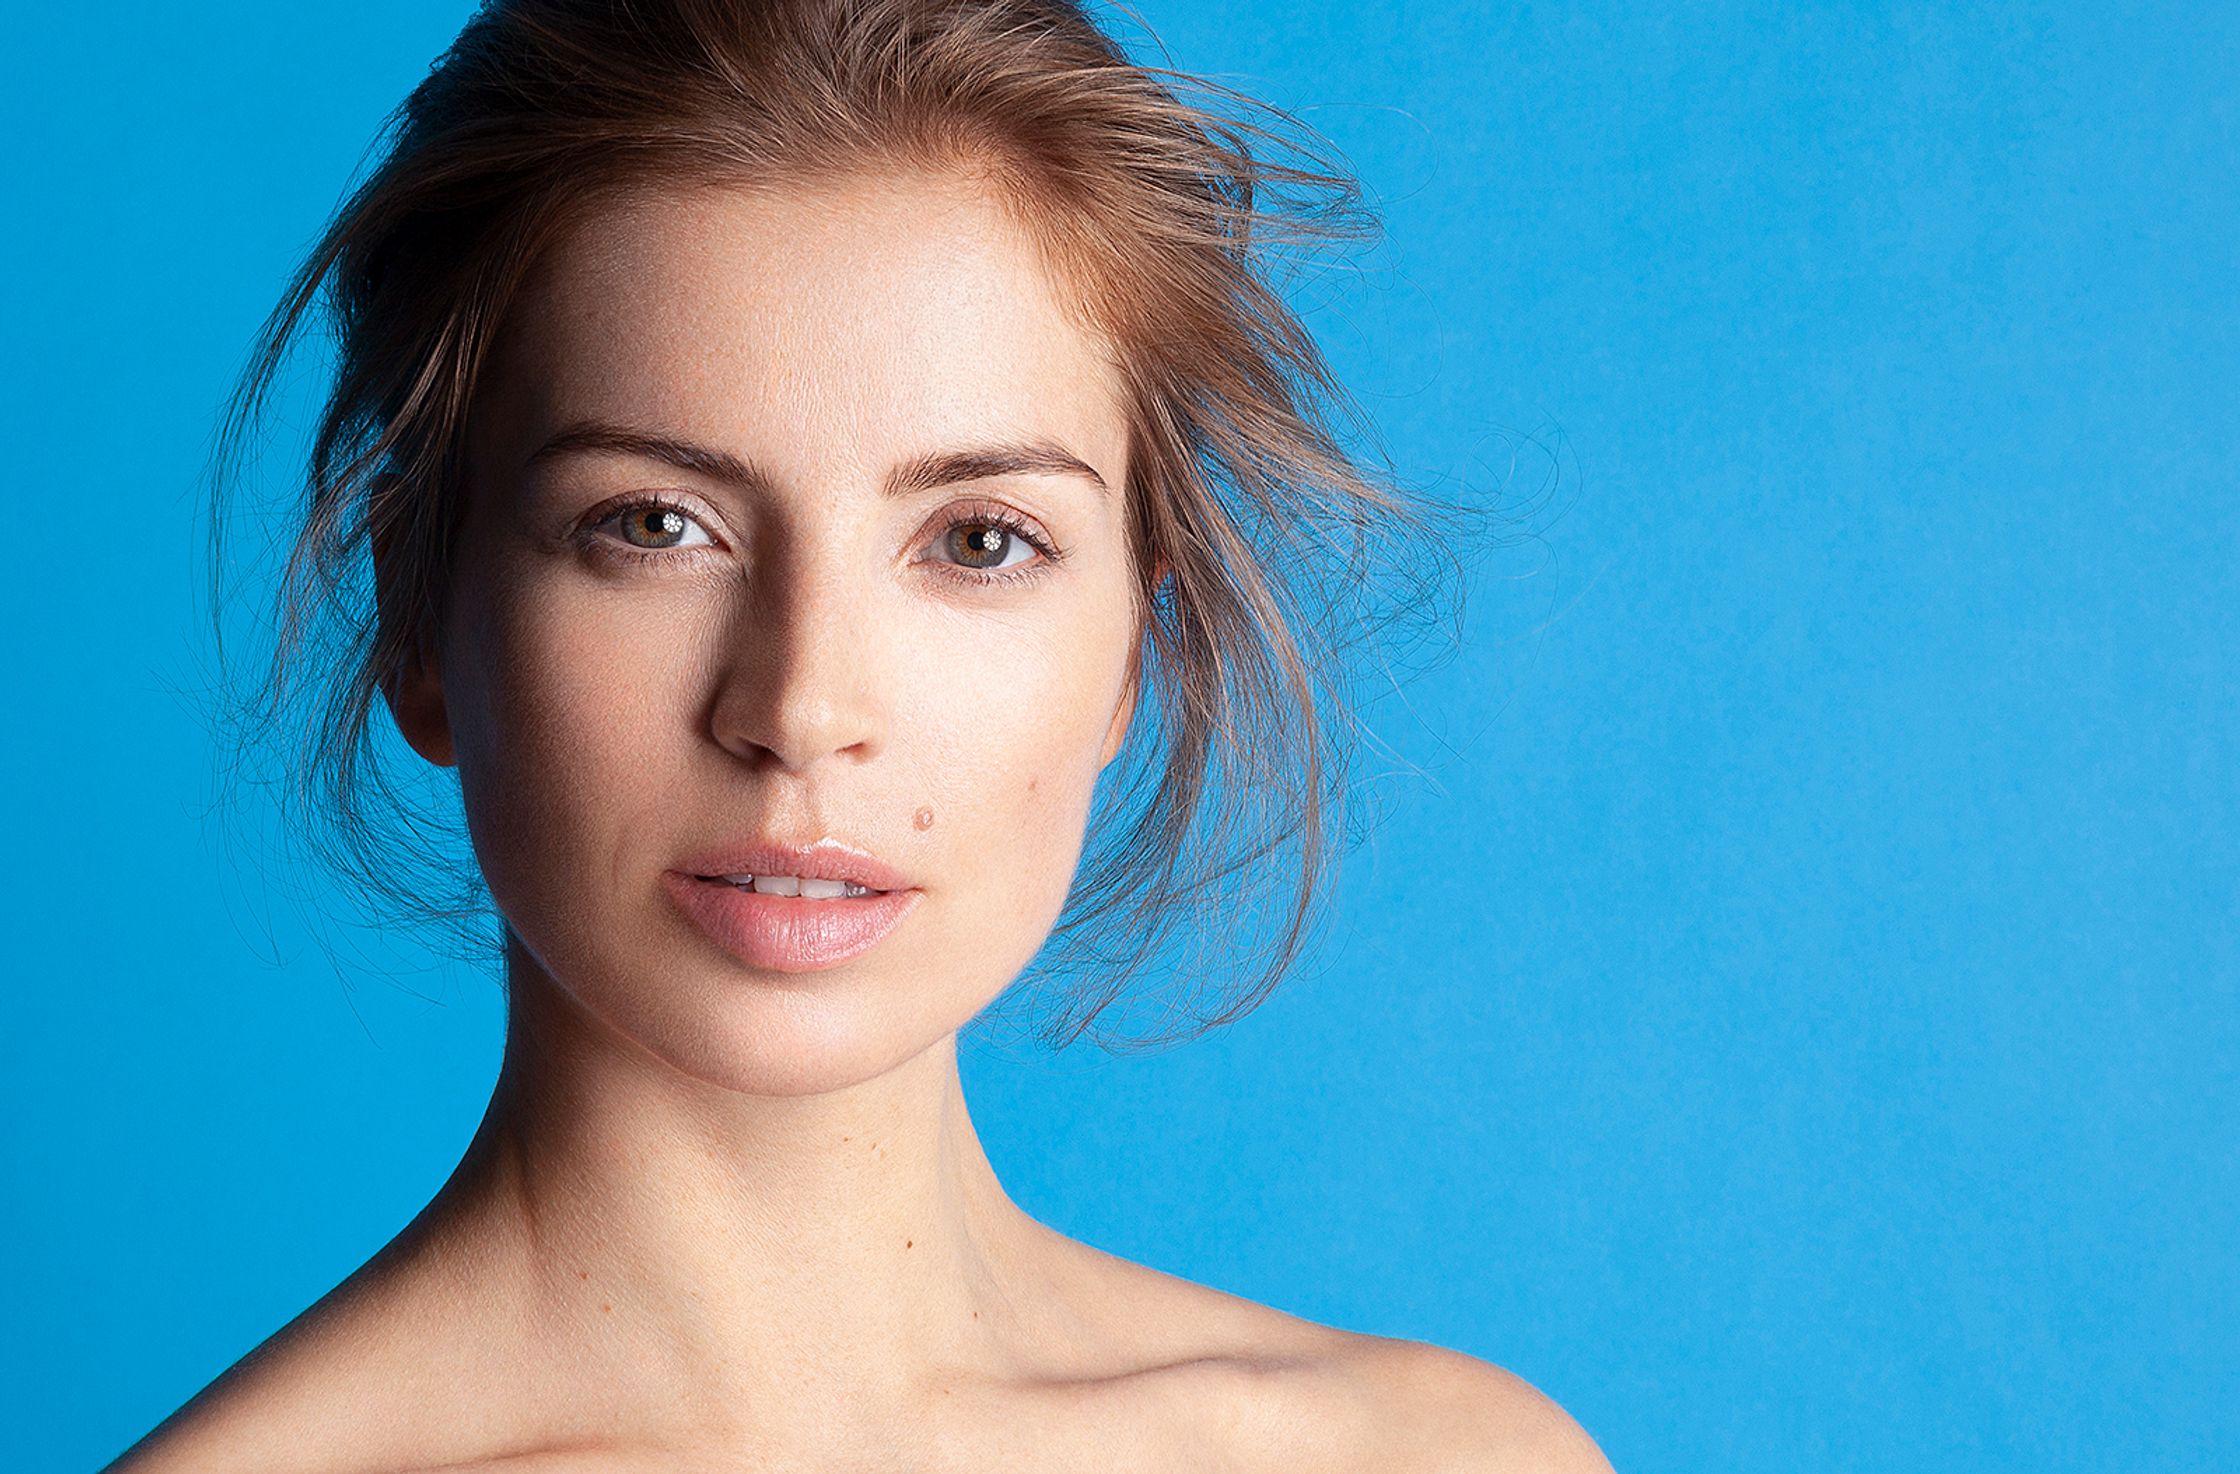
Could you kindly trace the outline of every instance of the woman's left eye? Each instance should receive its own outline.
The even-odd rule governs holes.
[[[968,509],[950,521],[933,541],[943,563],[957,576],[971,582],[992,582],[1036,576],[1054,564],[1060,556],[1048,541],[1023,521],[1010,514],[989,509]]]
[[[623,544],[635,551],[654,551],[697,546],[713,546],[715,541],[695,516],[678,506],[662,501],[641,501],[616,508],[592,524],[593,530],[615,524]],[[697,542],[691,538],[697,532]]]

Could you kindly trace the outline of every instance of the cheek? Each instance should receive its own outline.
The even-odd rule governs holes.
[[[911,702],[915,719],[904,724],[896,739],[908,762],[934,780],[929,800],[938,820],[932,832],[939,853],[951,860],[961,891],[1002,904],[1030,930],[1048,927],[1062,907],[1078,859],[1118,685],[1118,660],[1105,660],[1092,630],[1061,630],[1022,635],[990,677],[924,688]]]
[[[658,810],[685,757],[671,750],[683,728],[671,711],[692,690],[691,658],[699,643],[689,638],[631,639],[598,611],[529,591],[486,609],[471,643],[467,730],[458,743],[460,782],[470,833],[494,898],[526,938],[534,928],[531,914],[582,915],[584,886],[623,884],[630,816]]]

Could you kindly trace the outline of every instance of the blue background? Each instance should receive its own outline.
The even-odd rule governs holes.
[[[1405,470],[1450,489],[1516,478],[1520,492],[1559,477],[1540,540],[1503,555],[1471,602],[1465,653],[1378,707],[1390,818],[1348,865],[1327,962],[1228,1033],[1171,1054],[1119,1060],[976,1048],[967,1081],[991,1158],[1029,1212],[1112,1251],[1340,1326],[1449,1343],[1517,1371],[1567,1406],[1623,1471],[2230,1469],[2240,1428],[2235,1139],[2240,960],[2236,689],[2240,9],[2224,6],[1516,6],[1147,0],[1174,60],[1298,109],[1344,148],[1387,213],[1389,242],[1316,292],[1315,321]],[[228,376],[376,127],[457,28],[463,4],[10,7],[6,438],[10,484],[7,894],[13,905],[1,1093],[10,1307],[0,1464],[85,1469],[114,1454],[374,1252],[440,1184],[472,1130],[498,1062],[496,989],[459,968],[338,978],[298,918],[245,897],[202,816],[213,745],[193,714],[196,475]]]

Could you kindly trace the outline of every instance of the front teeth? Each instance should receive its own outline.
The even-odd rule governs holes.
[[[742,889],[750,889],[759,894],[794,896],[811,899],[829,899],[845,897],[862,897],[872,894],[871,889],[854,882],[789,876],[723,875],[721,879]]]

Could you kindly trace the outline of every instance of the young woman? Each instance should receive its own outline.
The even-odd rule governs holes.
[[[514,0],[485,7],[408,102],[393,145],[303,267],[244,390],[247,414],[323,283],[341,347],[283,603],[291,616],[272,690],[326,681],[307,789],[325,795],[368,893],[447,905],[360,838],[370,719],[382,704],[420,760],[453,770],[474,859],[501,929],[510,1014],[501,1076],[477,1136],[448,1183],[404,1234],[121,1458],[116,1470],[1607,1470],[1575,1423],[1521,1380],[1457,1352],[1325,1327],[1109,1256],[1040,1225],[1009,1200],[980,1148],[960,1089],[955,1039],[1062,929],[1104,938],[1104,969],[1048,1006],[1054,1038],[1088,1032],[1174,919],[1228,907],[1258,872],[1185,864],[1207,836],[1303,837],[1291,932],[1234,994],[1194,1001],[1195,1028],[1234,1018],[1280,975],[1315,887],[1341,730],[1329,666],[1366,617],[1347,591],[1370,563],[1438,555],[1429,508],[1369,479],[1336,444],[1323,362],[1273,286],[1271,244],[1349,198],[1343,177],[1269,162],[1265,133],[1181,99],[1179,77],[1134,65],[1067,0]],[[1078,875],[1100,775],[1149,743],[1142,711],[1161,721],[1148,800],[1099,865]],[[352,657],[306,672],[308,612],[346,606],[353,566],[372,570]]]

